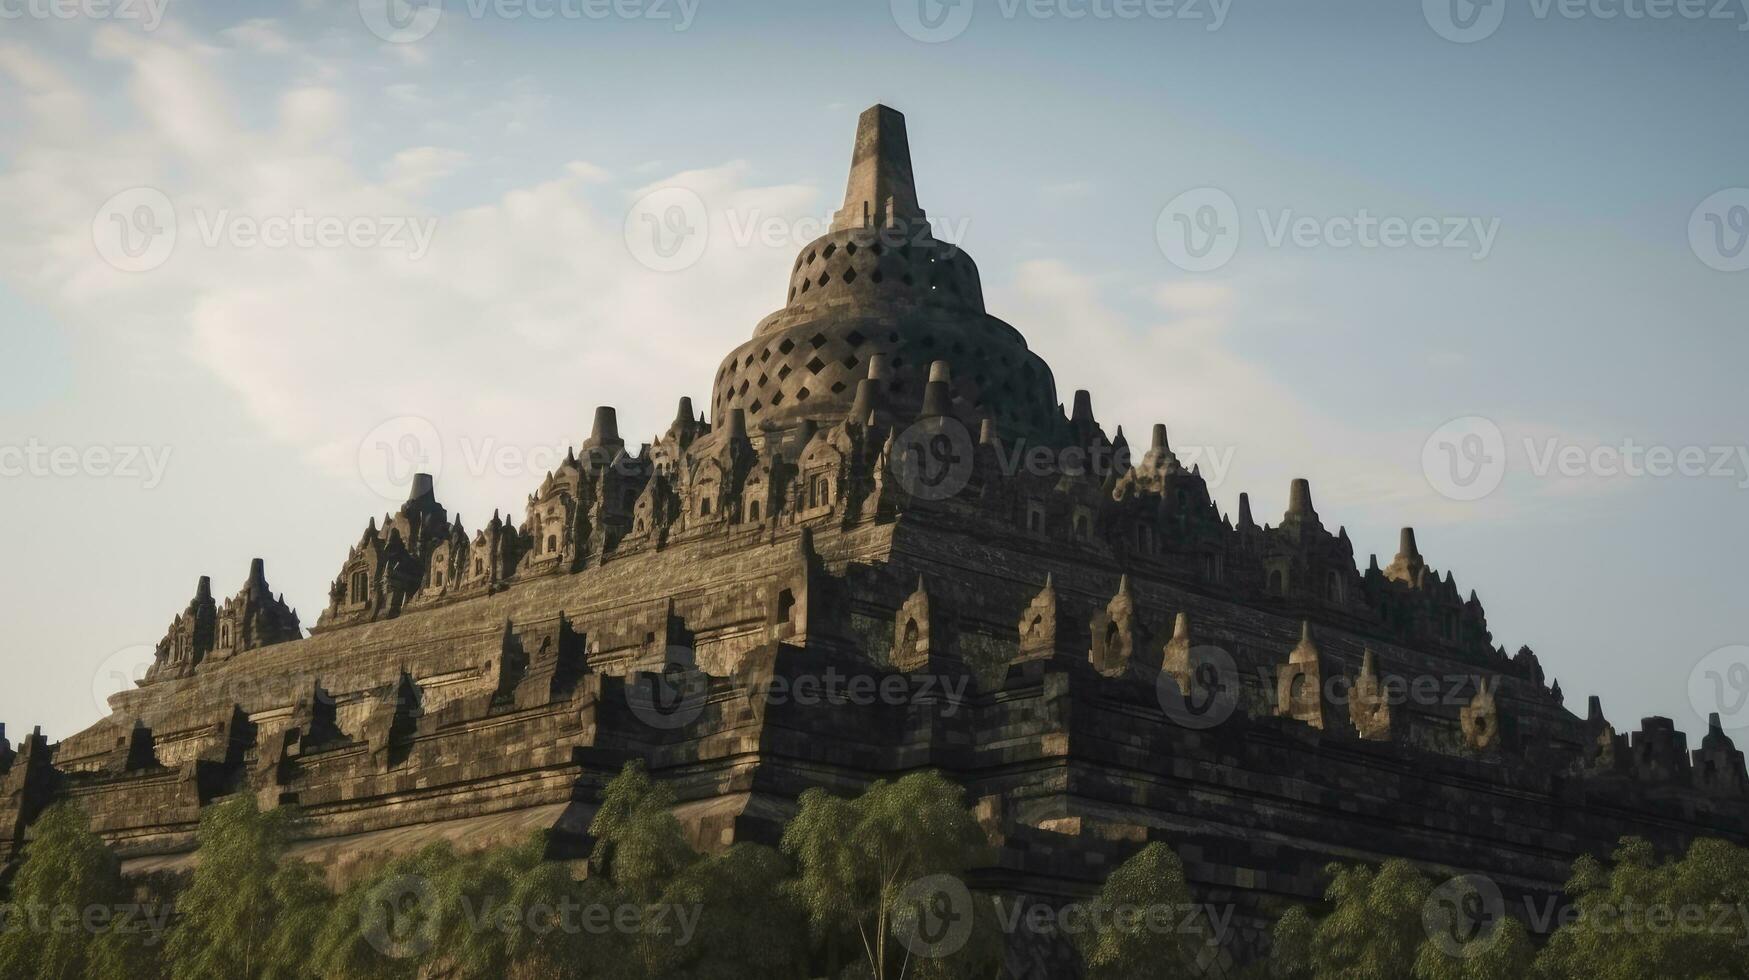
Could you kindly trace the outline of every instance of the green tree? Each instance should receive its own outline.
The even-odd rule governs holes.
[[[294,980],[313,976],[307,951],[332,901],[313,869],[299,861],[280,865],[299,815],[288,807],[263,812],[252,795],[240,794],[203,810],[197,836],[196,871],[177,903],[179,922],[170,935],[167,951],[174,980]]]
[[[1533,951],[1524,925],[1504,913],[1487,928],[1465,937],[1432,931],[1426,916],[1442,907],[1465,908],[1481,901],[1469,879],[1454,879],[1451,894],[1436,894],[1433,885],[1410,862],[1392,858],[1377,868],[1331,864],[1325,870],[1333,877],[1325,895],[1331,910],[1320,920],[1303,908],[1290,909],[1275,925],[1270,961],[1261,974],[1286,980],[1391,980],[1406,977],[1428,980],[1514,980],[1531,974]]]
[[[654,976],[689,977],[698,980],[751,980],[805,976],[808,954],[806,916],[785,886],[790,872],[788,861],[776,850],[751,843],[737,843],[724,853],[697,861],[683,870],[661,895],[659,906],[663,929],[641,935],[642,960]]]
[[[328,980],[411,980],[419,975],[422,966],[435,956],[442,927],[436,883],[460,861],[448,844],[437,842],[413,854],[395,858],[369,876],[353,883],[339,895],[313,944],[310,957],[313,973]]]
[[[593,872],[604,874],[633,901],[652,902],[677,875],[700,857],[686,841],[679,823],[671,813],[675,800],[672,789],[652,782],[642,760],[632,760],[604,789],[602,801],[588,831],[597,840],[589,862]]]
[[[1071,935],[1085,962],[1090,980],[1145,980],[1149,978],[1191,977],[1200,975],[1197,958],[1211,938],[1207,931],[1189,932],[1182,928],[1192,904],[1181,861],[1168,845],[1154,841],[1112,871],[1095,900],[1087,904],[1085,918],[1091,928]]]
[[[89,827],[86,815],[75,803],[60,803],[44,812],[34,824],[25,859],[13,881],[9,921],[0,922],[0,977],[42,977],[48,980],[117,980],[160,976],[160,936],[144,928],[150,922],[162,922],[160,908],[138,909],[120,874],[119,860]]]
[[[958,881],[986,855],[986,841],[971,812],[963,805],[963,790],[933,771],[912,774],[892,783],[878,781],[854,801],[835,797],[817,788],[803,792],[798,813],[785,830],[781,848],[796,864],[798,873],[789,890],[807,914],[814,936],[828,944],[831,960],[847,936],[860,950],[875,978],[903,975],[908,968],[932,973],[942,963],[917,963],[893,937],[898,900],[914,882],[940,875]],[[954,914],[974,916],[973,939],[990,920],[987,898]],[[985,953],[991,944],[969,941],[957,952],[964,957]],[[954,968],[969,972],[978,968],[962,963]]]
[[[1593,980],[1635,980],[1654,977],[1720,978],[1749,976],[1749,936],[1742,910],[1749,907],[1749,849],[1714,839],[1695,840],[1682,858],[1660,863],[1651,845],[1642,839],[1624,838],[1614,853],[1612,870],[1587,855],[1576,862],[1566,889],[1575,906],[1576,917],[1556,930],[1537,960],[1538,969],[1550,977],[1584,977]]]

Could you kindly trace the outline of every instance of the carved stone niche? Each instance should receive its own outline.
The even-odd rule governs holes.
[[[1392,714],[1388,696],[1378,672],[1374,653],[1369,648],[1364,650],[1361,671],[1349,691],[1349,706],[1350,720],[1358,736],[1363,739],[1385,741],[1390,740],[1392,733]]]
[[[1120,580],[1117,592],[1105,609],[1095,613],[1090,624],[1091,647],[1088,658],[1095,670],[1106,677],[1118,677],[1128,673],[1132,666],[1142,662],[1138,655],[1147,648],[1147,632],[1138,615],[1137,604],[1128,578],[1125,574]]]
[[[1490,684],[1488,678],[1482,677],[1477,679],[1477,691],[1471,701],[1460,710],[1460,724],[1467,746],[1474,751],[1485,752],[1498,748],[1500,743],[1500,719],[1495,697],[1495,689],[1498,684],[1497,680]]]
[[[931,613],[931,601],[923,580],[920,575],[916,589],[901,607],[895,618],[895,628],[891,659],[891,665],[898,670],[913,671],[925,669],[929,664],[932,653],[936,652]]]
[[[1303,622],[1301,640],[1291,652],[1287,664],[1278,672],[1276,708],[1276,716],[1293,718],[1319,729],[1324,729],[1322,689],[1321,656],[1312,639],[1309,622]]]
[[[1023,612],[1018,623],[1020,660],[1049,660],[1059,655],[1078,656],[1073,650],[1072,628],[1062,607],[1051,576],[1047,574],[1045,585],[1034,597]]]

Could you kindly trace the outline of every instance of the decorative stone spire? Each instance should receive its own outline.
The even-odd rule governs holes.
[[[917,671],[927,668],[933,653],[931,603],[923,576],[919,574],[915,590],[902,605],[895,618],[895,627],[891,665],[901,671]]]
[[[595,410],[591,434],[584,444],[586,450],[595,448],[616,449],[624,446],[617,427],[617,412],[613,406],[599,406]]]
[[[1383,572],[1387,578],[1413,585],[1419,581],[1426,566],[1422,556],[1418,550],[1414,528],[1405,527],[1400,530],[1399,551]]]
[[[1048,572],[1043,588],[1036,594],[1022,614],[1019,624],[1020,650],[1022,659],[1050,659],[1059,651],[1060,641],[1068,632],[1060,623],[1059,600],[1054,585],[1054,577]]]
[[[1296,478],[1290,483],[1290,495],[1287,509],[1282,520],[1283,525],[1301,521],[1308,521],[1314,525],[1318,523],[1318,516],[1313,503],[1308,479]]]
[[[1477,752],[1485,752],[1497,747],[1500,739],[1500,721],[1495,696],[1495,688],[1499,685],[1497,680],[1490,684],[1488,677],[1480,677],[1476,683],[1476,692],[1471,701],[1460,709],[1460,727],[1469,748]]]
[[[928,229],[924,212],[918,203],[904,115],[888,106],[877,104],[864,111],[859,118],[844,204],[834,217],[831,230],[835,232],[861,228],[902,227],[914,232]]]
[[[1181,611],[1176,614],[1172,636],[1164,648],[1162,669],[1176,680],[1181,692],[1186,695],[1190,693],[1193,677],[1194,666],[1191,661],[1191,642],[1188,615]]]
[[[942,417],[950,414],[952,397],[951,382],[951,370],[947,361],[937,360],[932,363],[925,391],[921,417],[926,418]]]
[[[1294,718],[1320,729],[1324,728],[1322,696],[1321,656],[1313,641],[1309,621],[1303,621],[1301,638],[1290,654],[1288,662],[1278,673],[1276,712],[1277,716]]]
[[[1350,720],[1360,738],[1371,740],[1388,740],[1391,735],[1391,707],[1376,665],[1375,655],[1370,647],[1364,649],[1361,670],[1349,692],[1349,704]]]

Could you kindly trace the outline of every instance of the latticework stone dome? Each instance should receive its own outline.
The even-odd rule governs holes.
[[[730,353],[716,375],[711,403],[715,419],[743,408],[751,428],[783,428],[806,419],[837,421],[851,411],[858,387],[876,360],[885,360],[878,393],[882,408],[903,419],[918,413],[932,362],[948,361],[954,380],[953,412],[975,432],[984,418],[994,419],[1004,435],[1046,437],[1061,417],[1051,371],[1014,328],[985,312],[977,266],[960,247],[936,240],[916,197],[903,115],[885,106],[874,106],[861,115],[845,202],[828,232],[802,249],[792,269],[785,307],[761,320],[752,339]]]

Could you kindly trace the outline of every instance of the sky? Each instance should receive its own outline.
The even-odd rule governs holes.
[[[0,0],[0,512],[7,515],[0,723],[63,738],[95,720],[207,574],[221,598],[239,589],[255,556],[309,626],[364,523],[396,506],[412,468],[436,470],[438,497],[473,530],[497,508],[514,512],[607,403],[633,442],[665,429],[680,394],[704,407],[719,359],[782,301],[790,262],[839,205],[857,113],[878,101],[906,112],[920,199],[938,231],[978,261],[990,312],[1017,326],[1054,369],[1061,397],[1089,388],[1099,420],[1138,439],[1162,421],[1229,513],[1247,491],[1259,521],[1280,519],[1291,478],[1308,477],[1323,521],[1387,563],[1406,524],[1429,562],[1481,596],[1497,643],[1531,646],[1577,712],[1596,694],[1619,731],[1664,714],[1698,738],[1708,711],[1749,737],[1749,519],[1749,329],[1748,1],[1530,0],[1310,3],[1231,0],[779,0],[757,4],[683,0],[302,0]]]

